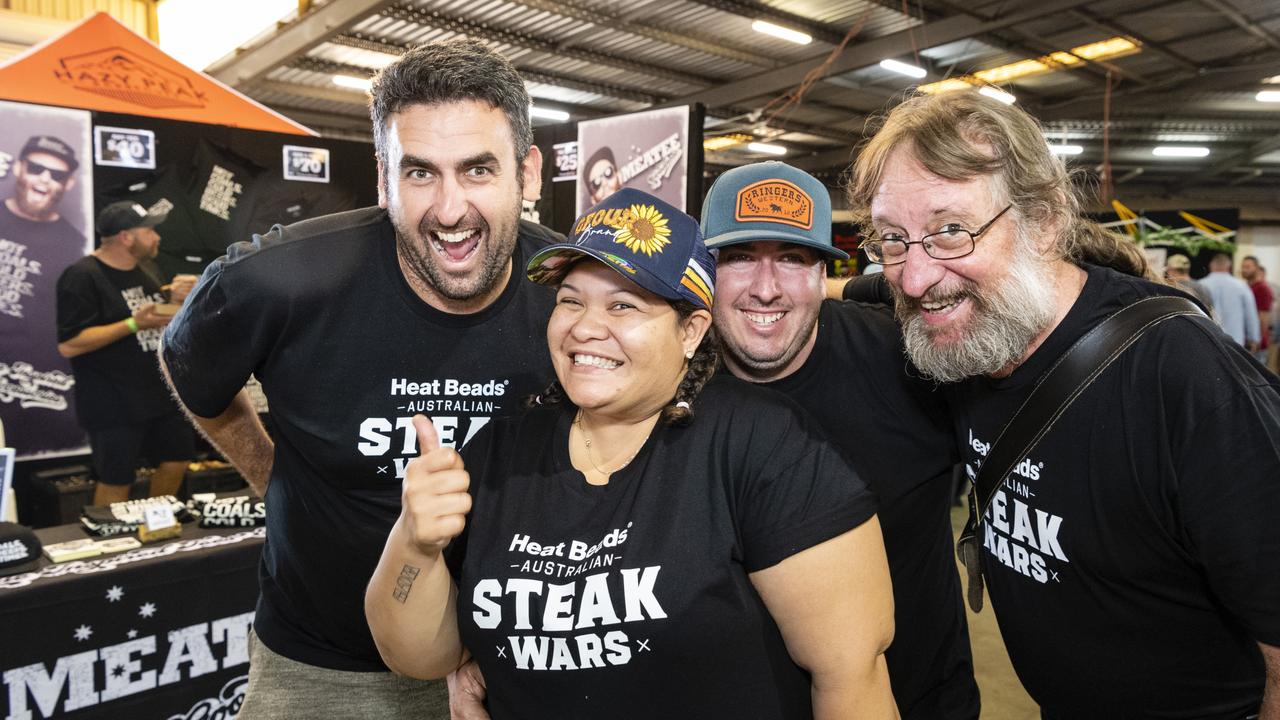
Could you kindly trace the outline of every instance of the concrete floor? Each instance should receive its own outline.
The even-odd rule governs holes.
[[[975,672],[982,699],[982,720],[1039,720],[1040,716],[1038,706],[1025,692],[1012,668],[988,598],[982,612],[977,614],[967,610],[971,643],[975,666]],[[953,532],[957,537],[965,522],[967,510],[957,507],[952,510]],[[964,568],[956,564],[963,584],[967,582]]]

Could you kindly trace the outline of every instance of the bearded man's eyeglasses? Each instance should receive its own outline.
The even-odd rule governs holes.
[[[941,260],[954,259],[973,253],[977,238],[985,232],[1002,216],[1013,207],[1010,203],[989,221],[974,231],[970,231],[954,223],[949,224],[940,231],[926,235],[918,240],[908,240],[906,236],[893,232],[874,235],[860,245],[871,261],[884,265],[893,265],[905,262],[910,246],[918,243],[930,257]]]

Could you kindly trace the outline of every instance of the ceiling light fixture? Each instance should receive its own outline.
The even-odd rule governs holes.
[[[1049,148],[1052,155],[1071,156],[1080,155],[1083,151],[1083,147],[1079,145],[1065,144],[1059,145],[1050,145]]]
[[[786,40],[797,44],[806,45],[812,42],[811,36],[805,33],[779,26],[763,20],[757,20],[752,23],[752,29],[758,32]]]
[[[1210,155],[1210,149],[1206,147],[1196,146],[1157,146],[1152,151],[1153,155],[1161,157],[1200,158]]]
[[[787,150],[784,146],[768,143],[752,142],[747,145],[747,149],[752,152],[781,156],[786,154]]]
[[[570,114],[564,111],[538,107],[530,105],[530,117],[562,122],[569,120]]]
[[[370,91],[373,81],[369,78],[360,78],[347,75],[338,74],[333,76],[332,80],[335,85],[347,88],[365,91]]]
[[[1280,102],[1280,90],[1265,90],[1257,93],[1256,100],[1260,102]]]
[[[994,99],[1006,104],[1012,104],[1017,100],[1014,95],[991,86],[984,86],[979,89],[979,93],[986,96]]]
[[[745,143],[750,141],[752,136],[740,133],[715,136],[704,138],[703,145],[705,151],[717,151]]]
[[[881,60],[879,64],[881,68],[917,79],[924,78],[927,74],[926,70],[917,66],[891,59]]]
[[[1072,48],[1067,51],[1060,51],[1034,59],[1020,61],[977,72],[958,78],[953,78],[920,86],[919,91],[930,94],[965,88],[970,85],[994,84],[1001,85],[1019,78],[1050,73],[1064,67],[1070,67],[1082,64],[1087,60],[1101,60],[1119,57],[1139,52],[1142,46],[1129,38],[1114,37],[1109,39]]]

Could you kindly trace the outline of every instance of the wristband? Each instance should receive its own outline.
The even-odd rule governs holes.
[[[135,318],[131,316],[125,321],[128,328],[133,335],[140,331],[137,322]]]

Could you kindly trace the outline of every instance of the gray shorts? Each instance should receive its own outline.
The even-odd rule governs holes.
[[[270,650],[251,631],[249,679],[244,701],[237,716],[237,720],[298,720],[308,718],[344,719],[391,718],[411,718],[415,720],[448,720],[450,715],[445,681],[419,681],[387,672],[354,672],[334,670],[307,665],[282,656]]]

